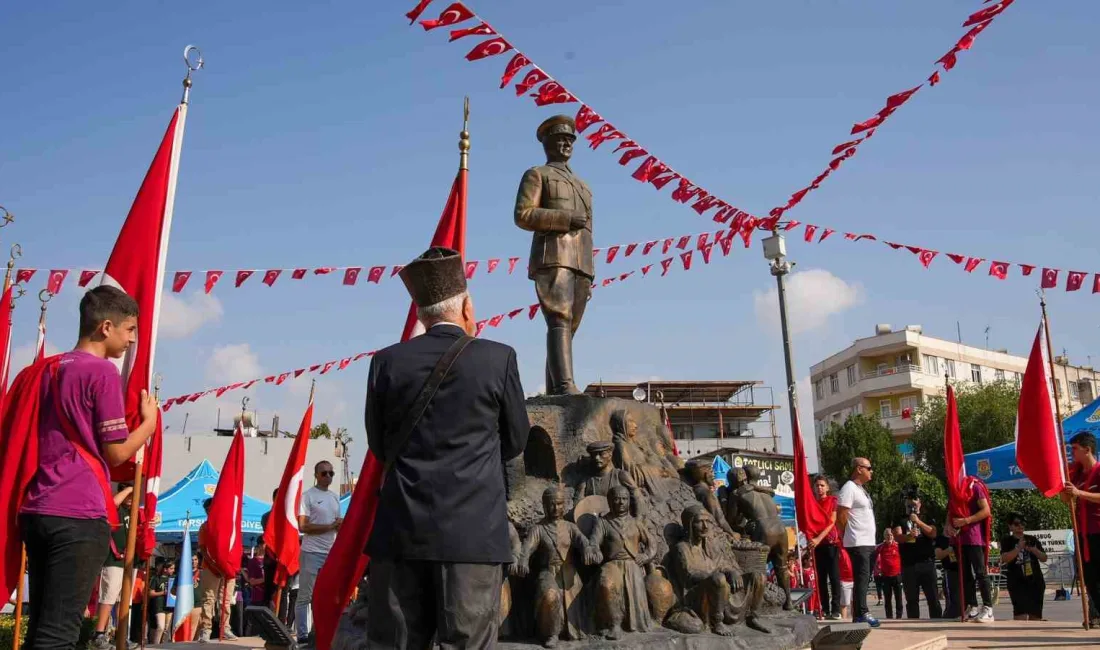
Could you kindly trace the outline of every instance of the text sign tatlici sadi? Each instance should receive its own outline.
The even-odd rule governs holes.
[[[730,465],[735,469],[752,466],[760,469],[760,478],[759,483],[773,488],[777,495],[793,498],[794,466],[793,457],[737,451],[729,454]]]

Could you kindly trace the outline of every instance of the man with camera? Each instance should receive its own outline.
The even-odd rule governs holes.
[[[907,617],[913,619],[920,619],[920,594],[922,590],[928,607],[929,619],[939,619],[943,615],[937,592],[937,578],[935,562],[935,542],[938,532],[935,525],[924,520],[928,517],[922,513],[922,503],[917,489],[913,488],[905,492],[906,519],[901,523],[902,537],[898,540],[902,570],[902,582],[904,587]]]

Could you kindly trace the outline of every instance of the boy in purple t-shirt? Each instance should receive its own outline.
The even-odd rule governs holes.
[[[963,586],[968,619],[977,623],[994,623],[990,585],[987,576],[986,560],[989,543],[985,522],[991,517],[991,506],[984,490],[979,488],[978,484],[971,483],[968,504],[970,516],[953,518],[952,524],[959,532],[958,537],[962,546],[962,556],[959,560],[963,573]],[[978,608],[976,591],[980,591],[982,607]]]
[[[88,291],[80,302],[80,335],[75,349],[63,355],[54,373],[46,373],[41,381],[38,437],[39,466],[25,494],[20,514],[20,526],[27,552],[30,588],[29,621],[25,649],[74,649],[79,638],[82,616],[110,543],[107,507],[102,486],[91,463],[95,463],[103,472],[131,458],[153,433],[159,408],[156,400],[143,391],[141,407],[142,424],[131,433],[127,429],[120,373],[110,359],[119,359],[136,340],[138,306],[132,298],[115,287],[101,286]],[[91,455],[81,455],[69,436],[74,436]]]

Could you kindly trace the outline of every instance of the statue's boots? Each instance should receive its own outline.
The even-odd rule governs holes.
[[[581,394],[581,392],[576,386],[573,379],[572,342],[573,335],[571,329],[567,327],[553,327],[548,330],[547,337],[547,373],[548,377],[547,392],[552,395]]]

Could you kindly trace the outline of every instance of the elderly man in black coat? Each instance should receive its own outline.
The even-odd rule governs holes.
[[[523,453],[530,427],[514,349],[504,344],[470,337],[475,329],[473,306],[466,289],[463,261],[458,251],[432,247],[400,272],[427,333],[377,352],[370,366],[366,407],[366,425],[369,448],[385,466],[378,510],[366,551],[372,560],[367,635],[371,649],[428,649],[433,638],[445,649],[493,648],[496,642],[503,565],[512,562],[503,463]]]

